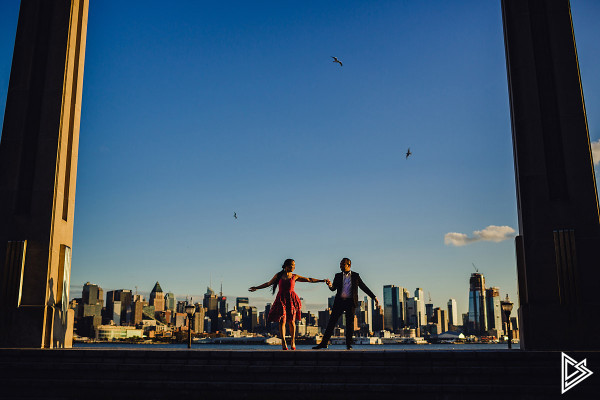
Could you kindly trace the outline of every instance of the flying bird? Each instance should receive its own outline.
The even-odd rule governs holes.
[[[340,67],[341,66],[343,65],[341,61],[336,57],[334,56],[330,56],[334,59],[333,60],[332,62],[337,63],[339,63]]]
[[[406,153],[406,158],[407,160],[409,156],[413,154],[411,152],[409,147]]]
[[[234,212],[234,215],[233,215],[235,219],[238,219],[237,214],[238,213]]]

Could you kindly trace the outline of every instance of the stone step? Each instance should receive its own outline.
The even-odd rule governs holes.
[[[555,382],[554,369],[546,366],[537,368],[527,367],[474,367],[468,366],[451,368],[432,366],[419,367],[403,366],[363,366],[347,365],[325,366],[269,365],[199,365],[189,364],[182,368],[172,369],[170,364],[146,363],[74,363],[68,362],[48,363],[21,362],[17,364],[7,363],[0,361],[0,374],[14,374],[18,371],[32,375],[36,374],[48,378],[58,378],[70,371],[79,376],[88,374],[101,373],[104,379],[120,379],[124,373],[133,379],[142,376],[148,380],[166,378],[174,380],[200,379],[204,381],[220,380],[229,381],[252,381],[265,382],[284,379],[290,374],[301,380],[307,379],[319,382],[344,383],[351,383],[361,379],[365,374],[376,375],[379,383],[432,383],[441,382],[445,383],[502,384],[508,376],[514,383],[529,384],[533,379],[536,384],[551,384]]]
[[[41,379],[33,381],[26,379],[19,379],[9,382],[5,379],[0,379],[0,385],[5,388],[3,393],[12,393],[6,390],[18,389],[14,393],[19,393],[19,399],[44,397],[44,399],[63,398],[103,398],[131,396],[137,398],[152,399],[164,399],[191,395],[193,399],[211,395],[221,399],[269,399],[281,397],[288,399],[304,399],[308,396],[330,399],[353,399],[365,396],[377,398],[394,393],[398,395],[417,394],[428,394],[428,399],[445,398],[466,398],[505,399],[507,395],[512,399],[550,399],[556,394],[556,388],[545,385],[507,385],[471,384],[467,385],[453,384],[416,384],[346,383],[283,382],[256,383],[252,382],[230,382],[214,381],[208,382],[191,380],[183,381],[142,381],[126,379],[117,380],[91,379],[66,379]]]
[[[177,350],[80,350],[0,349],[0,398],[37,398],[52,399],[109,398],[117,395],[148,399],[167,399],[185,395],[197,398],[208,396],[223,399],[266,399],[284,397],[288,399],[311,398],[344,399],[398,395],[410,393],[426,395],[428,399],[538,399],[559,398],[563,400],[600,392],[599,373],[594,375],[564,396],[560,397],[560,352],[416,351],[303,351]],[[600,364],[600,352],[576,353],[571,354],[577,361],[586,358],[591,369]],[[17,393],[19,396],[3,396],[7,393]]]

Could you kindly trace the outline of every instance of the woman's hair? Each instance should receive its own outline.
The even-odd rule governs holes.
[[[283,264],[281,268],[281,272],[280,270],[277,275],[277,279],[275,281],[272,285],[272,293],[274,294],[276,291],[280,280],[282,276],[285,272],[285,267],[290,266],[294,260],[292,259],[286,259]]]

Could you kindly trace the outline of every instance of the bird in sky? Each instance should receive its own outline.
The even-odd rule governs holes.
[[[234,212],[234,215],[233,215],[236,220],[238,219],[237,214],[238,213]]]
[[[409,156],[413,154],[411,152],[409,147],[406,153],[406,158],[407,160]]]
[[[336,57],[334,56],[330,56],[334,59],[333,60],[332,62],[337,63],[339,63],[340,66],[342,66],[342,62]]]

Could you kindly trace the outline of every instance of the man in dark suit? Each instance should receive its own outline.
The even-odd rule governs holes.
[[[319,344],[312,349],[321,349],[326,348],[335,326],[340,316],[345,312],[346,320],[346,345],[348,350],[352,349],[352,340],[354,329],[354,316],[355,310],[358,305],[358,289],[359,287],[370,297],[375,301],[377,307],[379,304],[378,300],[371,290],[364,284],[358,273],[350,271],[351,265],[351,260],[347,258],[343,258],[340,263],[340,269],[342,272],[336,274],[333,283],[326,281],[330,289],[337,292],[334,303],[332,313],[322,340]]]

